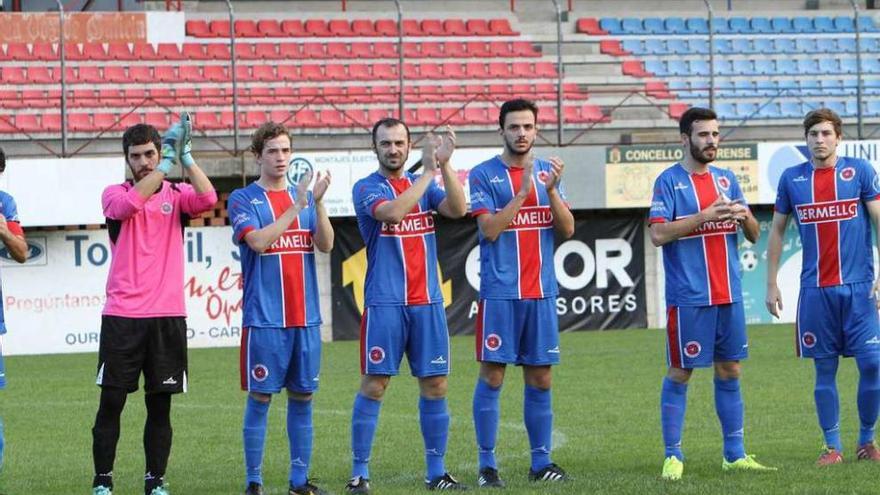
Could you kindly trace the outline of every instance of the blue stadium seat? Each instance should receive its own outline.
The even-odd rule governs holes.
[[[857,93],[858,80],[855,78],[848,78],[842,80],[842,87],[843,89],[842,94],[849,96],[855,96]]]
[[[786,58],[781,58],[776,61],[776,70],[777,74],[788,75],[794,75],[799,74],[797,64],[794,59]]]
[[[841,94],[843,90],[843,84],[841,80],[832,78],[823,77],[819,79],[819,87],[823,95],[829,95],[836,96]]]
[[[758,108],[757,104],[749,102],[736,102],[736,116],[740,118],[747,118],[752,116],[757,113]]]
[[[800,89],[800,93],[805,96],[819,96],[823,94],[823,90],[819,82],[815,79],[805,79],[799,82]]]
[[[795,100],[784,100],[780,102],[780,113],[783,118],[799,118],[803,117],[804,113],[800,102]]]
[[[845,111],[844,115],[851,117],[857,116],[858,112],[858,105],[856,100],[851,98],[844,100],[845,107]]]
[[[775,52],[781,54],[792,54],[797,53],[797,48],[795,42],[793,38],[784,37],[782,38],[776,38],[773,42]]]
[[[694,54],[708,54],[709,51],[708,46],[708,41],[704,39],[700,38],[696,38],[687,40],[687,42],[690,52]]]
[[[805,101],[801,103],[802,116],[803,115],[807,113],[820,107],[821,105],[814,102]]]
[[[822,57],[824,58],[819,59],[818,67],[820,72],[826,74],[837,74],[841,73],[840,62],[835,58]]]
[[[840,72],[847,74],[858,74],[858,66],[857,59],[853,57],[854,58],[843,58],[839,59]]]
[[[690,75],[690,69],[688,64],[686,60],[668,60],[666,66],[667,64],[667,73],[671,75],[678,76],[685,76]]]
[[[692,75],[703,76],[708,76],[710,73],[709,66],[707,61],[702,59],[689,59],[690,72]]]
[[[792,96],[799,95],[801,91],[800,86],[797,80],[793,79],[777,79],[776,83],[780,96]],[[777,68],[779,65],[781,61],[777,61]]]
[[[880,74],[880,58],[879,60],[876,55],[874,56],[870,56],[862,58],[864,72],[872,74]]]
[[[642,55],[646,54],[643,41],[638,39],[624,39],[621,43],[622,48],[627,51],[634,54],[638,55]]]
[[[861,48],[863,52],[876,52],[880,51],[880,39],[871,37],[873,38],[860,37]],[[854,39],[853,44],[855,45]]]
[[[642,23],[641,19],[632,17],[626,17],[621,20],[621,27],[624,34],[647,34]]]
[[[624,34],[621,26],[620,20],[616,18],[606,17],[602,17],[599,22],[601,29],[615,35]]]
[[[756,81],[755,94],[761,96],[773,96],[777,95],[778,91],[777,84],[774,79],[760,79]]]
[[[752,33],[752,27],[748,19],[744,17],[730,17],[728,21],[729,28],[731,33]]]
[[[867,78],[863,80],[864,94],[871,95],[876,95],[880,94],[880,79],[874,78]]]
[[[754,52],[762,54],[776,54],[776,48],[771,38],[755,38],[753,40]]]
[[[856,42],[855,38],[842,37],[837,39],[837,46],[839,52],[848,53],[856,53]],[[862,49],[866,51],[865,43],[863,43],[869,39],[876,40],[876,38],[867,38],[862,40]]]
[[[819,38],[816,42],[816,46],[818,51],[824,53],[837,53],[839,50],[838,45],[835,39],[831,38]]]
[[[830,17],[824,16],[818,16],[813,19],[813,24],[817,32],[824,33],[829,33],[837,31],[833,21]]]
[[[668,53],[664,40],[655,38],[654,38],[644,40],[645,53],[650,54],[664,55]]]
[[[854,27],[854,18],[847,16],[837,16],[833,19],[833,23],[835,27],[837,32],[843,32],[850,33],[855,31]]]
[[[736,53],[733,49],[731,39],[714,39],[714,43],[715,53],[723,55]]]
[[[687,26],[691,33],[696,34],[708,34],[708,24],[705,18],[697,17],[693,17],[691,18],[687,18],[685,22]]]
[[[776,73],[776,68],[773,59],[755,59],[754,62],[754,73],[760,75],[772,75]]]
[[[648,17],[643,20],[643,24],[645,31],[651,34],[667,34],[667,30],[663,20],[657,17]]]
[[[847,116],[847,109],[844,101],[838,100],[824,100],[822,106],[828,108],[832,110],[840,116]]]
[[[880,116],[880,100],[874,99],[870,99],[872,100],[867,100],[866,105],[866,116]]]
[[[715,79],[715,96],[719,98],[736,98],[738,95],[733,80],[729,79]]]
[[[714,65],[715,75],[728,76],[738,75],[734,69],[733,65],[730,60],[720,59],[714,59]]]
[[[733,81],[733,86],[735,95],[739,97],[752,97],[755,93],[756,89],[756,85],[752,80],[746,79],[737,79]]]
[[[860,28],[861,32],[876,32],[879,30],[874,23],[873,17],[867,16],[860,16],[859,18]]]
[[[740,59],[732,61],[732,70],[733,74],[738,75],[754,75],[755,73],[754,62],[750,59]]]
[[[691,91],[695,98],[708,98],[709,94],[709,80],[707,79],[697,78],[699,79],[691,79],[690,83]]]
[[[810,53],[814,53],[818,51],[816,39],[812,38],[797,38],[795,41],[796,51],[799,53],[809,54]]]
[[[776,119],[783,118],[782,115],[779,102],[771,101],[770,102],[766,102],[759,107],[755,116],[756,118],[767,119]]]
[[[715,110],[721,120],[731,119],[736,118],[736,106],[732,103],[723,102],[721,103],[715,103]]]
[[[664,77],[669,75],[665,61],[653,59],[645,60],[645,69],[650,72],[658,76]]]
[[[763,33],[767,34],[776,33],[772,26],[769,18],[760,16],[751,18],[751,29],[753,33]]]
[[[671,91],[675,93],[679,98],[691,98],[690,85],[686,80],[674,79],[668,81],[667,85]]]
[[[801,74],[810,74],[811,76],[819,73],[819,68],[817,63],[815,59],[799,59],[796,63]]]
[[[774,32],[782,34],[795,32],[792,26],[791,20],[786,17],[773,17],[771,20],[771,25]]]
[[[754,53],[754,51],[751,40],[748,38],[743,37],[739,38],[735,38],[731,41],[733,52],[740,54],[749,54]]]
[[[792,28],[794,32],[799,33],[811,33],[815,31],[815,29],[811,18],[803,16],[797,16],[792,19]]]
[[[731,30],[727,18],[723,17],[713,17],[711,26],[714,33],[719,34],[731,34]]]
[[[685,54],[689,54],[693,53],[690,48],[690,46],[686,40],[679,38],[669,38],[666,42],[666,46],[668,53],[680,55]]]
[[[669,17],[665,19],[665,24],[666,32],[673,34],[690,34],[691,32],[687,27],[683,18],[679,17]]]

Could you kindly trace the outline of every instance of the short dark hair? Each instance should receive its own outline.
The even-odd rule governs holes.
[[[717,120],[717,114],[712,109],[700,107],[691,107],[683,113],[679,121],[679,125],[680,133],[690,136],[693,128],[693,123],[696,121],[700,121]]]
[[[4,151],[1,147],[0,150],[0,173],[4,172],[6,167],[6,156]]]
[[[403,126],[405,128],[407,137],[407,142],[411,141],[410,131],[406,123],[400,119],[394,118],[384,118],[376,122],[373,127],[371,133],[373,146],[376,147],[376,140],[377,132],[380,127],[390,128],[399,126]]]
[[[147,124],[137,124],[127,128],[123,135],[123,150],[125,155],[126,163],[128,162],[128,151],[131,146],[143,145],[152,142],[156,147],[157,152],[161,152],[161,137],[158,131],[154,126]]]
[[[292,144],[292,139],[288,129],[284,125],[270,121],[263,124],[253,132],[251,145],[249,149],[256,156],[261,156],[266,141],[282,136],[287,136]]]
[[[517,99],[509,100],[503,103],[500,110],[499,119],[499,127],[503,130],[505,123],[506,115],[511,112],[522,111],[527,110],[532,112],[535,119],[535,123],[537,123],[538,115],[538,107],[534,102],[526,99],[519,98]]]
[[[803,122],[805,136],[808,134],[810,129],[817,124],[824,122],[830,122],[834,128],[835,132],[838,137],[842,135],[842,121],[838,114],[829,108],[818,108],[807,113]]]

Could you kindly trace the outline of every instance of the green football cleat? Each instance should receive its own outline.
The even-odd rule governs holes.
[[[680,480],[683,473],[683,462],[673,455],[665,459],[663,466],[661,477],[665,480]]]
[[[777,471],[776,467],[765,466],[756,461],[754,455],[747,455],[744,457],[736,460],[732,462],[728,462],[725,458],[722,463],[722,471],[747,471],[766,472]]]

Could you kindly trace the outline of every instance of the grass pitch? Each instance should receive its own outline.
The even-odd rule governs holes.
[[[684,479],[674,484],[659,480],[663,454],[659,421],[660,382],[665,370],[664,339],[662,331],[646,330],[571,333],[562,335],[563,363],[554,370],[554,458],[575,480],[560,486],[534,485],[525,480],[529,464],[527,437],[522,423],[522,382],[520,370],[510,367],[502,396],[502,417],[497,450],[501,472],[509,487],[501,493],[631,494],[802,493],[879,493],[880,466],[854,462],[858,424],[855,397],[857,378],[854,363],[847,359],[840,368],[841,422],[846,464],[820,469],[813,466],[822,442],[812,400],[812,363],[794,358],[792,330],[788,325],[751,327],[751,357],[744,365],[743,387],[746,411],[746,448],[762,462],[780,468],[777,474],[727,474],[721,472],[721,434],[714,408],[711,371],[699,369],[691,383],[683,444],[686,457]],[[94,354],[7,357],[8,389],[0,393],[0,414],[6,426],[6,461],[0,480],[0,494],[89,494],[92,473],[90,432],[100,393],[93,383],[95,359]],[[166,478],[174,495],[229,494],[242,493],[244,474],[240,429],[245,395],[238,388],[238,349],[191,350],[190,392],[173,400],[174,445]],[[321,388],[315,399],[315,434],[312,476],[333,493],[342,493],[350,468],[349,441],[350,407],[359,382],[356,342],[336,342],[324,346]],[[424,493],[422,439],[419,431],[416,381],[406,373],[393,379],[383,405],[372,460],[371,474],[375,494]],[[447,464],[452,473],[475,488],[476,453],[471,414],[471,395],[476,377],[472,337],[452,338],[454,360],[448,393],[452,419]],[[116,495],[141,494],[144,461],[141,440],[144,417],[143,394],[130,394],[124,416],[115,472]],[[286,494],[288,454],[285,429],[286,399],[277,395],[272,406],[263,475],[268,494]]]

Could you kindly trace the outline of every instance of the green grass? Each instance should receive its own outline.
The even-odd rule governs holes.
[[[659,389],[665,366],[662,332],[654,330],[573,333],[562,335],[563,364],[554,371],[555,441],[554,459],[576,479],[558,488],[528,484],[528,443],[522,423],[522,383],[520,371],[511,367],[502,397],[502,421],[497,449],[502,474],[510,486],[503,493],[743,494],[877,493],[879,466],[853,462],[858,423],[855,401],[856,372],[854,362],[843,362],[839,377],[846,464],[820,470],[813,466],[822,442],[812,402],[812,364],[794,358],[791,326],[757,326],[751,328],[751,358],[744,364],[747,451],[781,471],[763,476],[721,473],[721,439],[712,396],[711,371],[699,369],[691,383],[683,446],[687,457],[684,480],[673,484],[660,482],[659,475],[663,455],[659,423]],[[100,392],[93,384],[95,355],[7,357],[8,389],[0,393],[0,413],[6,425],[7,457],[0,485],[6,495],[88,493],[92,475],[90,431]],[[237,349],[191,350],[191,392],[175,398],[173,407],[174,443],[167,479],[174,495],[239,494],[244,482],[240,427],[245,395],[238,388]],[[359,382],[355,342],[338,342],[324,347],[321,389],[315,399],[315,437],[312,474],[322,486],[340,494],[349,473],[349,425],[352,400]],[[423,457],[417,415],[417,386],[408,373],[392,380],[380,417],[371,470],[375,494],[422,493]],[[448,398],[453,417],[447,459],[449,470],[467,483],[475,485],[476,458],[470,403],[477,368],[472,358],[472,337],[453,338],[453,365]],[[144,412],[142,393],[129,395],[115,469],[116,494],[136,494],[142,490],[143,455],[141,441]],[[288,457],[283,396],[278,396],[271,410],[264,474],[268,494],[285,494]]]

